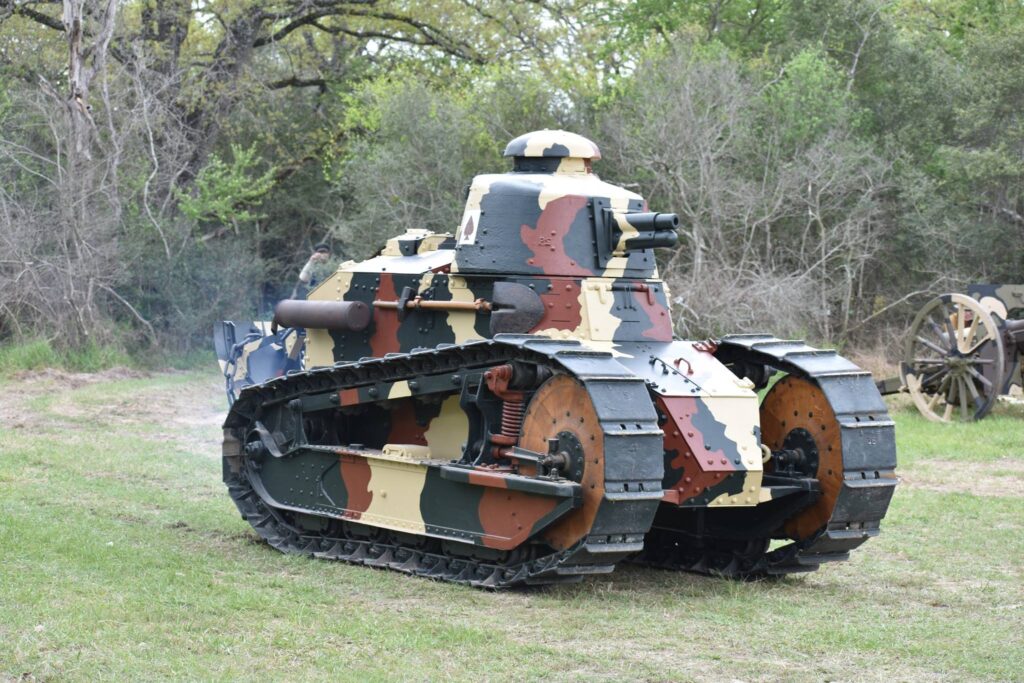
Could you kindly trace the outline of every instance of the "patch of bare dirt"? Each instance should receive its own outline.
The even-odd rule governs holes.
[[[883,350],[879,350],[866,352],[862,351],[849,353],[847,357],[853,362],[862,368],[872,373],[876,381],[896,376],[898,372],[898,365],[889,359]]]
[[[158,432],[146,434],[146,438],[173,443],[186,451],[218,458],[221,452],[222,426],[227,410],[227,405],[223,389],[223,381],[219,375],[211,373],[211,379],[205,379],[168,389],[150,390],[137,395],[126,397],[121,401],[115,418],[123,423],[136,423],[159,426]]]
[[[126,380],[146,380],[160,375],[124,368],[114,368],[96,373],[72,373],[60,370],[23,371],[13,374],[0,390],[0,426],[15,430],[51,430],[72,431],[82,429],[84,424],[124,432],[136,429],[141,438],[172,444],[189,452],[220,456],[221,427],[226,411],[222,380],[215,371],[208,376],[170,385],[138,383],[137,390],[114,392],[102,400],[84,398],[78,391],[89,386]]]
[[[17,371],[11,375],[10,380],[0,390],[0,424],[14,429],[28,428],[38,426],[41,416],[28,405],[31,400],[50,393],[76,390],[82,387],[103,382],[150,377],[149,373],[122,367],[118,367],[94,373],[84,373],[70,372],[58,369],[28,370]]]
[[[28,383],[52,381],[67,385],[72,389],[99,382],[126,379],[136,379],[149,377],[152,373],[121,367],[117,367],[93,373],[80,373],[70,372],[58,369],[24,370],[13,373],[12,377],[15,381]]]
[[[1012,458],[1003,458],[990,462],[961,462],[945,460],[918,461],[910,471],[900,470],[901,486],[946,493],[969,493],[975,495],[990,497],[1013,497],[1024,496],[1024,460]]]

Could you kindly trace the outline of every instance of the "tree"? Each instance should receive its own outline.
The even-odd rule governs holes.
[[[500,155],[509,140],[527,130],[568,125],[567,115],[557,106],[560,94],[540,79],[502,68],[481,71],[470,87],[431,88],[412,75],[389,76],[372,82],[347,99],[344,124],[353,140],[346,156],[338,159],[332,170],[350,200],[337,227],[347,248],[346,257],[365,257],[387,238],[411,228],[425,228],[440,232],[454,232],[461,218],[466,188],[475,174],[503,171],[508,164]]]
[[[877,250],[881,203],[889,165],[854,135],[858,109],[845,90],[843,76],[819,54],[805,51],[792,59],[779,79],[766,83],[743,73],[739,62],[721,47],[679,44],[648,59],[619,99],[609,104],[603,118],[609,158],[618,177],[632,176],[649,194],[650,205],[680,212],[684,224],[682,245],[663,263],[663,271],[676,297],[678,331],[686,336],[765,328],[781,333],[808,334],[828,341],[842,338],[863,293],[865,268]]]
[[[152,343],[163,332],[172,343],[183,331],[206,330],[203,318],[152,295],[155,275],[181,299],[202,300],[180,290],[198,271],[241,276],[243,269],[224,267],[222,251],[265,270],[219,290],[252,289],[253,297],[233,296],[220,315],[241,315],[255,298],[262,278],[284,277],[304,241],[329,229],[347,198],[330,186],[321,168],[326,159],[346,156],[350,130],[335,125],[348,92],[369,75],[401,65],[427,79],[441,79],[498,58],[530,61],[547,49],[552,32],[543,26],[543,7],[489,3],[326,0],[255,3],[222,0],[210,3],[94,0],[0,0],[0,51],[11,58],[0,66],[0,76],[23,82],[12,101],[19,112],[3,132],[0,182],[18,191],[6,197],[12,213],[2,236],[16,255],[0,274],[3,283],[16,284],[0,333],[43,334],[70,346],[98,333],[110,340],[115,319],[139,328]],[[24,239],[23,226],[51,225],[55,219],[60,231],[44,240]],[[65,119],[47,110],[34,91],[41,78]],[[222,238],[237,242],[225,251],[211,243]],[[42,276],[39,263],[56,264]],[[312,198],[297,206],[295,196]]]

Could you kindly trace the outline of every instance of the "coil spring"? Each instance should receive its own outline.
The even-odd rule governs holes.
[[[501,428],[502,435],[517,439],[522,426],[525,410],[525,404],[522,400],[518,401],[504,400],[502,405]]]

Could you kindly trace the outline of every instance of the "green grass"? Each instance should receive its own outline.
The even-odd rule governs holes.
[[[157,369],[195,370],[212,367],[216,360],[212,350],[177,352],[155,349],[129,354],[112,345],[88,344],[79,349],[58,350],[47,340],[31,340],[16,343],[0,341],[0,373],[9,374],[20,371],[36,371],[48,369],[58,369],[76,372],[95,372],[117,367],[144,369]]]
[[[936,458],[970,461],[994,461],[1011,454],[1024,455],[1024,423],[1021,408],[998,405],[981,421],[963,424],[946,424],[930,422],[910,408],[900,411],[899,434],[903,442],[913,445],[899,453],[902,464],[909,465],[921,458]]]
[[[491,593],[364,568],[282,555],[257,542],[220,485],[216,414],[223,404],[215,374],[190,372],[136,378],[110,377],[71,388],[57,379],[0,383],[0,478],[0,678],[47,680],[587,680],[1020,680],[1024,651],[1024,498],[1000,487],[1024,475],[1024,414],[1006,414],[969,427],[936,427],[905,411],[896,413],[901,469],[909,483],[898,490],[881,536],[868,543],[849,563],[827,566],[815,574],[769,582],[739,583],[630,567],[573,586]],[[984,477],[991,495],[972,495],[972,479]]]
[[[62,351],[55,349],[47,340],[34,340],[17,343],[0,343],[0,372],[6,373],[54,368],[83,372],[92,372],[117,366],[133,365],[133,360],[126,354],[115,347],[99,345],[90,343],[79,349]]]

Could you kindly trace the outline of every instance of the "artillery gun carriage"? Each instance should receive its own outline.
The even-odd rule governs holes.
[[[883,395],[907,391],[922,416],[937,422],[967,422],[981,419],[987,415],[1000,397],[1009,394],[1014,386],[1022,387],[1022,362],[1024,358],[1024,285],[975,284],[968,286],[966,294],[950,293],[933,298],[924,305],[913,321],[906,339],[898,376],[880,381],[877,386]]]
[[[303,300],[281,302],[271,330],[223,323],[218,331],[218,353],[226,370],[231,408],[224,425],[223,478],[241,514],[268,543],[278,549],[485,587],[569,581],[612,570],[622,560],[738,578],[814,570],[823,562],[846,559],[849,552],[877,533],[897,481],[893,426],[870,374],[834,353],[764,335],[734,335],[710,342],[673,339],[669,295],[658,275],[654,249],[676,243],[677,217],[649,211],[642,196],[600,180],[590,166],[601,155],[592,141],[564,131],[537,131],[509,142],[512,172],[477,176],[469,189],[462,221],[453,235],[414,230],[390,239],[376,258],[343,264]]]

